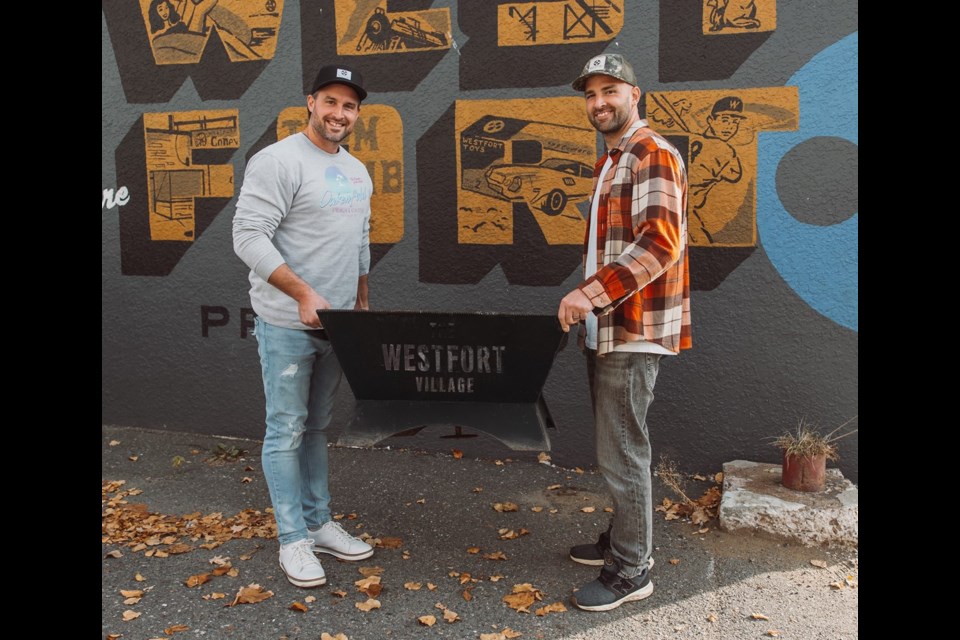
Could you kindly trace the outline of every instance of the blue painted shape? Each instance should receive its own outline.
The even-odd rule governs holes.
[[[812,308],[840,325],[858,331],[858,212],[838,224],[827,226],[810,225],[797,220],[786,211],[776,192],[776,171],[783,156],[795,146],[811,138],[829,136],[842,138],[858,145],[858,31],[820,52],[792,76],[786,84],[798,87],[800,107],[800,128],[794,132],[767,132],[761,134],[758,143],[758,193],[757,222],[760,241],[767,255],[787,284]]]

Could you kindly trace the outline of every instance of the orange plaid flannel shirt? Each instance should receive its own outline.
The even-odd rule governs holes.
[[[602,356],[621,344],[643,340],[658,344],[676,353],[692,346],[687,235],[687,179],[683,161],[675,147],[641,120],[621,138],[619,146],[600,157],[594,169],[594,194],[597,180],[608,154],[614,163],[606,174],[599,196],[597,221],[598,229],[597,272],[578,286],[593,302],[598,319],[598,355]],[[584,265],[589,257],[584,239]]]

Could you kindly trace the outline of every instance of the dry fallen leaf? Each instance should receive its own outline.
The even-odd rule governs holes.
[[[122,615],[122,619],[125,621],[130,621],[137,618],[141,616],[142,613],[131,610],[125,610]]]
[[[118,440],[112,440],[109,442],[109,446],[111,447],[118,446],[122,442]]]
[[[444,609],[443,614],[443,619],[448,623],[452,623],[459,620],[459,615],[452,611],[448,609]]]
[[[205,600],[215,600],[224,599],[227,595],[224,593],[218,592],[214,592],[208,595],[204,595],[201,597]]]
[[[780,637],[782,633],[778,630],[774,629],[769,629],[771,630],[767,630],[766,635],[770,637]]]
[[[231,577],[237,577],[239,574],[239,570],[236,568],[231,568],[227,571],[226,575],[230,576]]]
[[[723,472],[717,472],[714,477],[714,481],[718,484],[722,483],[724,478],[724,476]]]
[[[304,604],[295,600],[288,608],[293,611],[302,612],[306,612],[310,609]]]
[[[228,562],[227,564],[219,566],[212,570],[211,574],[214,576],[221,576],[230,573],[233,568]]]
[[[472,490],[472,492],[476,493],[480,493],[483,491],[483,487],[477,486],[479,487],[474,487]]]
[[[507,560],[507,556],[501,551],[496,551],[488,554],[483,554],[482,557],[489,560]]]
[[[178,543],[170,546],[164,550],[167,554],[173,555],[185,553],[193,550],[195,548],[188,544],[182,543]]]
[[[241,483],[252,483],[253,479],[254,478],[246,476],[242,478]]]
[[[333,590],[335,591],[331,591],[331,595],[332,595],[339,598],[344,598],[347,594],[347,592],[342,590]]]
[[[555,514],[559,512],[559,509],[555,508],[548,509],[550,514]]]
[[[500,575],[493,575],[488,578],[492,582],[497,582],[502,579],[503,579],[504,576]]]
[[[537,601],[542,600],[542,593],[529,583],[515,584],[511,594],[503,596],[502,600],[509,607],[521,613],[530,613],[529,608]]]
[[[596,510],[595,507],[589,506],[580,509],[580,511],[584,512],[585,513],[592,513]]]
[[[348,638],[345,634],[341,633],[337,633],[336,635],[331,635],[325,632],[321,634],[320,640],[348,640]]]
[[[510,502],[503,503],[495,503],[493,506],[494,510],[501,512],[515,512],[519,510],[519,506],[514,503]]]
[[[192,575],[185,581],[185,585],[189,588],[197,587],[209,581],[210,577],[210,573],[204,573],[202,574]]]
[[[432,627],[436,622],[436,617],[432,615],[426,615],[418,617],[418,622],[422,625],[429,627]]]
[[[364,602],[356,602],[355,607],[364,612],[368,612],[374,609],[378,609],[381,607],[381,603],[377,599],[370,598]]]
[[[445,605],[440,602],[436,602],[434,606],[435,608],[440,610],[443,611],[447,609]]]
[[[563,485],[558,483],[557,484],[553,484],[548,486],[546,489],[548,491],[560,489]]]
[[[423,583],[413,582],[408,582],[403,585],[405,589],[410,590],[416,591],[421,589]]]
[[[843,589],[846,585],[842,582],[838,581],[834,582],[829,583],[829,586],[837,590]]]
[[[816,567],[822,568],[824,569],[828,568],[828,564],[827,562],[822,560],[812,559],[811,561],[810,559],[810,564]]]
[[[468,602],[472,600],[473,598],[472,592],[473,586],[471,586],[464,589],[461,594],[464,600]]]
[[[384,568],[379,566],[374,566],[370,567],[359,567],[358,572],[362,575],[367,577],[376,575],[380,575],[384,572]]]
[[[583,475],[584,471],[583,469],[579,467],[575,467],[573,470],[575,473]]]
[[[140,574],[141,573],[136,573],[134,578],[136,582],[141,582],[146,580],[147,579]]]
[[[421,498],[415,501],[418,504],[425,504],[426,500],[425,498]]]
[[[354,583],[358,588],[359,591],[373,598],[379,595],[382,590],[381,577],[378,575],[361,578]]]
[[[207,563],[219,566],[230,565],[230,558],[225,556],[217,555],[207,561],[209,562]]]
[[[469,554],[478,554],[480,551],[480,547],[469,547],[471,548],[467,548],[466,552]]]
[[[173,635],[174,633],[187,631],[190,629],[187,625],[178,624],[164,629],[164,633],[168,635]]]
[[[402,560],[409,560],[411,557],[409,550],[404,550],[401,556]]]
[[[495,460],[494,463],[497,466],[504,466],[504,462],[500,460]]]
[[[245,587],[240,588],[233,602],[229,606],[234,606],[238,604],[253,604],[261,602],[273,596],[273,591],[264,591],[262,587],[258,584],[253,583]]]
[[[124,555],[118,550],[113,550],[109,552],[103,557],[118,558],[120,558]]]
[[[604,512],[609,513],[613,513],[614,511],[615,510],[611,507],[604,507],[603,510]]]
[[[142,598],[140,597],[130,597],[123,600],[123,604],[129,606],[138,604]]]
[[[551,460],[551,456],[543,451],[538,454],[538,463],[549,464]]]
[[[383,548],[391,549],[395,549],[399,548],[403,546],[403,542],[401,538],[397,537],[382,537],[379,542],[376,546]]]
[[[535,615],[540,616],[544,616],[549,613],[553,612],[558,613],[566,612],[567,610],[562,602],[557,602],[541,607],[535,610]]]
[[[452,454],[455,459],[462,459],[463,455],[464,455],[462,451],[457,449],[452,449]]]
[[[766,615],[759,613],[752,613],[750,617],[755,620],[761,620],[768,621],[769,619]]]
[[[428,590],[433,591],[437,589],[437,585],[428,582],[427,585]]]
[[[543,507],[541,506],[535,506],[530,508],[531,511],[537,513],[541,512],[543,509]]]
[[[137,455],[130,455],[132,456],[128,456],[128,460],[136,462],[138,460],[139,456]]]
[[[706,616],[707,621],[712,623],[717,621],[718,619],[716,615],[712,613],[711,613]]]
[[[105,637],[106,640],[119,640],[122,636],[124,634],[114,634],[110,633],[112,634],[107,634]]]
[[[315,596],[309,595],[304,598],[304,602],[308,604],[315,602],[317,599]]]
[[[692,477],[693,480],[698,481],[706,481],[707,479],[706,477],[700,474],[694,474]]]
[[[145,594],[143,590],[121,590],[120,593],[123,597],[128,598],[137,597],[141,597]]]
[[[680,559],[675,558],[671,558],[668,562],[672,565],[676,565],[680,564]]]

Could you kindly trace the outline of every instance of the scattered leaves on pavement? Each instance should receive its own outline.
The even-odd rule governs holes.
[[[781,637],[781,633],[779,630],[773,629],[769,629],[771,630],[767,630],[766,635],[770,637],[774,637],[776,638]]]
[[[535,615],[540,616],[544,616],[550,613],[560,613],[568,611],[565,606],[562,602],[557,602],[535,609]]]
[[[320,640],[348,640],[348,638],[345,634],[341,633],[337,633],[336,635],[332,635],[326,632],[323,632],[320,637]]]
[[[135,574],[134,579],[135,581],[140,582],[144,581],[147,579],[143,576],[142,576],[139,572]]]
[[[187,625],[178,624],[177,625],[173,625],[164,629],[164,633],[168,635],[173,635],[174,633],[187,631],[190,629]]]
[[[463,455],[464,455],[462,451],[457,449],[452,449],[452,454],[455,459],[462,459]]]
[[[510,502],[503,503],[496,503],[493,505],[493,509],[499,512],[515,512],[519,510],[519,506],[514,503]]]
[[[538,462],[542,464],[550,464],[551,460],[551,456],[543,451],[538,454]]]
[[[306,612],[310,609],[304,604],[298,601],[294,601],[288,608],[293,611],[300,612]]]
[[[374,575],[357,580],[354,584],[355,584],[360,592],[365,594],[372,598],[378,597],[382,590],[381,577],[378,575]]]
[[[113,550],[109,552],[103,557],[108,558],[106,557],[115,558],[120,558],[124,555],[118,550]]]
[[[502,600],[508,607],[513,609],[520,613],[530,613],[529,607],[538,601],[542,600],[542,593],[530,583],[515,584],[510,594],[503,596]]]
[[[335,591],[331,591],[331,595],[332,595],[338,598],[344,598],[347,594],[347,592],[343,590],[333,590]]]
[[[224,599],[226,596],[226,594],[221,592],[213,592],[202,596],[202,599],[207,600],[215,600]]]
[[[478,547],[470,547],[465,550],[469,554],[478,554],[482,548]]]
[[[145,594],[143,590],[120,590],[120,594],[125,598],[141,597]]]
[[[501,551],[496,551],[491,553],[483,554],[482,557],[489,560],[507,560],[507,556]]]
[[[472,586],[467,587],[462,591],[461,595],[465,601],[470,602],[473,598],[472,591],[474,587]]]
[[[443,609],[443,619],[448,623],[452,623],[459,620],[458,614],[449,609]]]
[[[483,487],[477,486],[479,487],[474,487],[472,490],[473,493],[480,493],[483,491]]]
[[[109,446],[112,447],[113,447],[117,446],[121,444],[121,441],[117,440],[114,439],[109,442]]]
[[[480,640],[510,640],[523,636],[520,632],[515,631],[508,627],[505,627],[501,632],[487,633],[481,633],[479,637]]]
[[[401,538],[397,537],[381,537],[379,541],[376,546],[383,548],[390,549],[395,549],[399,548],[403,546],[403,542]]]
[[[409,590],[414,591],[420,590],[422,586],[422,583],[416,582],[408,582],[403,585],[405,589]]]
[[[226,606],[234,606],[238,604],[255,604],[267,599],[274,595],[272,591],[264,591],[260,584],[252,583],[245,587],[241,587],[238,591],[232,603]]]
[[[374,609],[378,609],[381,607],[381,603],[377,599],[370,598],[364,602],[356,602],[355,607],[361,611],[368,612]]]
[[[672,558],[668,560],[669,564],[670,564],[675,566],[680,564],[680,559],[676,558]]]
[[[427,588],[429,591],[433,591],[437,589],[437,585],[429,582],[427,584]]]
[[[544,507],[540,506],[534,506],[529,509],[533,512],[538,513],[542,511]]]
[[[524,528],[520,528],[519,531],[515,531],[512,529],[504,528],[498,529],[498,538],[502,540],[510,540],[518,538],[522,536],[530,534],[530,531]]]
[[[317,599],[315,596],[309,595],[304,598],[304,602],[308,604],[315,602]]]
[[[766,615],[759,613],[752,613],[750,617],[755,620],[759,620],[768,621],[769,619]]]
[[[420,624],[428,627],[432,627],[436,622],[436,617],[432,615],[419,616],[417,620]]]
[[[142,613],[131,610],[125,610],[122,615],[122,619],[125,621],[130,621],[135,619],[141,616]]]
[[[204,573],[202,574],[193,575],[188,577],[184,584],[189,588],[197,587],[209,581],[210,577],[210,573]]]
[[[382,575],[384,568],[379,566],[366,566],[358,568],[358,572],[362,575],[366,577],[377,575]]]
[[[548,491],[560,489],[563,485],[558,483],[557,484],[553,484],[548,486],[546,489]]]
[[[583,507],[579,510],[585,513],[593,513],[596,509],[595,507],[591,506],[586,506],[588,507]]]

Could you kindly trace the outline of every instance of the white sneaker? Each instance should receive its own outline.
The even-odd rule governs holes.
[[[292,543],[280,546],[279,563],[289,582],[299,587],[313,587],[322,585],[326,583],[325,572],[320,562],[312,552],[313,541],[309,538],[305,538]]]
[[[373,555],[374,549],[367,543],[347,533],[338,522],[331,520],[324,524],[319,530],[307,532],[308,538],[313,541],[312,553],[326,553],[344,560],[352,561],[365,559]]]

